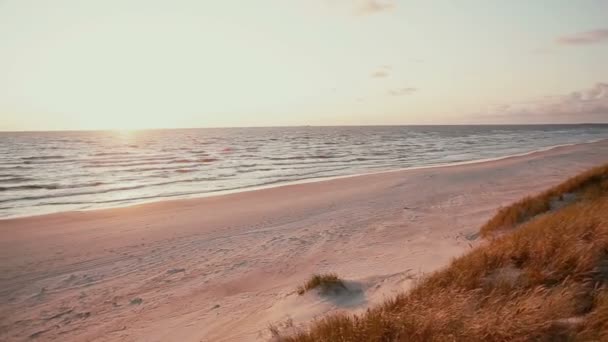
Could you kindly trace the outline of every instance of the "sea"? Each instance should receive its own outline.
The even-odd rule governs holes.
[[[0,132],[0,219],[76,210],[85,210],[130,205],[154,201],[215,195],[293,183],[384,171],[494,159],[545,149],[555,146],[590,142],[608,138],[608,125],[583,124],[579,125],[482,125],[460,126],[364,126],[328,127],[221,128],[114,131]]]

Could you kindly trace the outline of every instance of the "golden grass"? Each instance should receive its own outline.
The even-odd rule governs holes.
[[[298,287],[297,292],[300,295],[302,295],[308,291],[318,288],[322,294],[327,294],[331,292],[337,291],[341,289],[345,289],[345,286],[342,280],[334,273],[329,273],[325,274],[314,274],[302,285]]]
[[[573,203],[553,211],[535,209],[510,219],[503,213],[504,221],[512,225],[522,221],[520,229],[493,239],[484,245],[453,261],[449,267],[424,279],[409,293],[400,295],[360,315],[337,314],[317,320],[307,329],[290,336],[279,337],[281,341],[305,342],[312,341],[551,341],[608,341],[608,195],[605,177],[608,166],[602,166],[576,177],[541,195],[518,202],[526,208],[537,208],[534,202],[546,201],[559,194],[591,192]],[[528,215],[537,215],[542,212],[547,212],[533,220],[521,220]],[[518,210],[517,203],[508,210]]]
[[[493,233],[503,230],[507,230],[551,209],[551,201],[563,200],[565,195],[573,195],[575,201],[580,199],[591,198],[602,194],[608,192],[608,164],[606,164],[587,171],[569,179],[562,183],[546,191],[535,196],[527,197],[507,207],[500,209],[498,213],[484,225],[480,230],[482,236],[487,237]]]

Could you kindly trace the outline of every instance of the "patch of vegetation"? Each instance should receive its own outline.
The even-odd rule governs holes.
[[[130,304],[133,305],[139,305],[143,303],[143,299],[138,297],[137,298],[131,299]]]
[[[547,212],[552,209],[552,203],[563,201],[567,198],[571,198],[568,204],[582,200],[588,200],[602,195],[608,193],[608,164],[606,164],[587,171],[569,179],[562,183],[546,191],[535,196],[527,197],[507,207],[500,209],[498,213],[483,226],[480,230],[482,236],[487,237],[496,232],[501,231],[508,230],[536,216]]]
[[[346,289],[344,282],[334,273],[329,273],[325,274],[314,274],[302,285],[298,287],[297,292],[300,296],[307,292],[313,289],[319,289],[321,294],[329,294],[340,291]]]
[[[507,222],[520,222],[520,228],[491,240],[486,244],[453,261],[450,266],[423,279],[412,291],[397,296],[361,315],[335,314],[316,321],[306,330],[300,330],[293,335],[281,337],[281,341],[305,342],[314,341],[543,341],[608,341],[608,195],[605,176],[608,166],[602,166],[571,179],[555,188],[534,198],[541,202],[565,193],[576,192],[581,199],[554,210],[530,211],[526,214],[545,212],[531,221],[522,219],[525,215]],[[536,208],[531,204],[525,208]]]

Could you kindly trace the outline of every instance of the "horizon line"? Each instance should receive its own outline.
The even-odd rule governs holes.
[[[53,132],[97,132],[120,131],[147,131],[170,130],[187,130],[210,129],[239,129],[272,128],[298,128],[309,127],[313,128],[350,127],[411,127],[454,126],[570,126],[593,125],[608,125],[608,122],[589,122],[567,123],[469,123],[447,124],[394,124],[348,125],[288,125],[266,126],[224,126],[202,127],[180,127],[158,128],[128,128],[124,129],[120,128],[83,129],[61,129],[39,130],[0,130],[0,133],[30,133]]]

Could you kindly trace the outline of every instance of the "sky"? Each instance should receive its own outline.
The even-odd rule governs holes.
[[[0,0],[0,130],[127,129],[149,128],[258,126],[540,123],[608,122],[608,0],[520,0],[504,1],[482,0],[349,0],[170,0]]]

